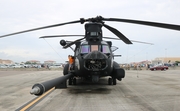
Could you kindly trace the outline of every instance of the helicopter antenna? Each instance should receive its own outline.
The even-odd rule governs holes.
[[[69,47],[74,51],[74,50],[70,45]]]
[[[43,38],[50,47],[54,50],[57,55],[59,55],[60,58],[64,61],[65,61],[55,49]]]
[[[130,57],[129,56],[128,60],[132,58],[136,55],[148,48],[150,47],[149,44],[148,46],[139,51]]]

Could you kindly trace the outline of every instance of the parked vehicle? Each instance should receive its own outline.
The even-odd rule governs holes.
[[[48,68],[62,68],[64,66],[60,65],[52,65]]]
[[[3,64],[0,64],[0,68],[7,68],[9,67]]]
[[[24,68],[24,66],[15,64],[11,65],[10,64],[10,68]]]
[[[160,70],[168,70],[168,66],[161,65],[157,65],[150,68],[151,71]]]

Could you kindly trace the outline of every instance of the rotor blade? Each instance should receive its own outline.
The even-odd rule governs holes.
[[[43,36],[38,38],[54,38],[61,37],[65,37],[78,36],[86,36],[84,35],[53,35],[49,36]],[[152,43],[144,42],[132,40],[129,41],[134,42],[146,44],[155,45]],[[102,38],[109,39],[120,40],[122,39],[116,38],[108,37],[104,37]],[[69,40],[68,42],[70,42]],[[72,41],[71,40],[71,42],[72,42]]]
[[[53,35],[49,36],[43,36],[38,38],[52,38],[61,37],[65,37],[78,36],[86,36],[84,35]]]
[[[102,25],[105,27],[117,36],[123,41],[127,44],[131,44],[133,43],[120,32],[116,29],[105,24]]]
[[[111,18],[102,18],[102,20],[109,21],[114,21],[121,22],[132,23],[137,24],[150,26],[164,28],[169,29],[176,30],[180,31],[180,25],[169,24],[163,23],[154,22],[146,21],[135,20],[125,19]]]
[[[75,21],[69,22],[57,24],[46,26],[37,28],[26,30],[13,33],[0,36],[0,38],[1,38],[13,35],[24,33],[32,31],[44,29],[49,28],[60,26],[70,24],[82,22],[79,20]]]
[[[85,38],[78,39],[70,43],[63,47],[63,48],[67,48],[71,46],[77,42],[82,40],[86,38],[84,37]]]
[[[155,45],[152,43],[145,42],[139,41],[131,40],[129,41],[134,42],[146,44]],[[108,37],[102,37],[106,39],[121,40],[122,39]]]

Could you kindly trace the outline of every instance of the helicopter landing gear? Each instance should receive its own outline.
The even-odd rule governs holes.
[[[108,80],[108,84],[111,85],[116,85],[117,81],[116,83],[116,78],[109,78]]]
[[[116,83],[116,78],[111,79],[113,80],[113,85],[116,85],[117,81]]]
[[[68,80],[69,85],[73,85],[71,84],[76,85],[76,78],[69,78],[69,82]]]
[[[73,85],[76,85],[76,78],[73,78]]]
[[[72,78],[69,78],[68,84],[71,85],[72,85]]]
[[[108,84],[111,85],[112,85],[112,78],[109,78],[108,80]]]
[[[97,76],[93,75],[92,77],[92,81],[93,83],[97,83],[99,80],[99,76]]]

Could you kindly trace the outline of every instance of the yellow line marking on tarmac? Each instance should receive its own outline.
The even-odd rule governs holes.
[[[45,96],[55,89],[55,87],[52,88],[39,97],[30,103],[25,106],[25,107],[20,110],[20,111],[24,111],[33,105]]]

